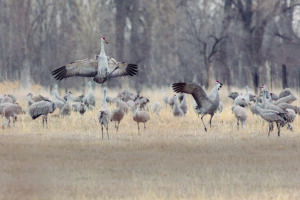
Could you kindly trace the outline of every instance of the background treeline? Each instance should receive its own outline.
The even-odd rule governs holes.
[[[277,87],[285,86],[299,88],[300,66],[300,0],[294,0],[150,0],[20,0],[0,0],[0,80],[20,80],[24,88],[31,83],[36,83],[46,86],[54,85],[55,81],[50,75],[50,71],[74,60],[89,57],[93,57],[100,52],[100,36],[105,36],[110,42],[106,49],[107,54],[121,61],[140,64],[139,76],[130,80],[124,78],[122,83],[128,83],[138,89],[142,87],[153,87],[170,84],[175,81],[196,81],[208,87],[216,78],[230,86],[244,87],[247,83],[251,87],[263,83]],[[88,79],[71,79],[59,83],[66,87],[84,87]],[[113,82],[109,86],[120,86],[121,82]],[[287,74],[287,79],[283,78],[285,70]]]

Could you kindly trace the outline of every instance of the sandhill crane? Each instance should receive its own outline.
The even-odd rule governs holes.
[[[179,105],[178,98],[178,96],[175,96],[173,108],[173,115],[177,117],[185,116],[184,115],[184,113],[181,109]]]
[[[219,89],[224,85],[220,82],[216,80],[216,85],[212,90],[209,95],[207,95],[203,88],[199,85],[194,83],[176,83],[172,84],[173,90],[178,93],[182,92],[183,93],[191,94],[196,102],[197,104],[196,110],[198,114],[202,114],[201,118],[202,124],[203,122],[204,129],[207,133],[207,129],[202,118],[207,114],[211,115],[209,123],[211,128],[211,122],[214,115],[219,105],[220,100],[219,97]]]
[[[279,98],[275,93],[271,92],[270,93],[272,101],[277,101]]]
[[[186,96],[187,95],[183,94],[182,101],[180,103],[179,107],[183,112],[184,116],[187,112],[187,109]]]
[[[248,103],[245,97],[241,94],[235,98],[234,103],[236,105],[238,105],[242,107],[247,107],[247,103]]]
[[[127,102],[130,100],[134,100],[138,95],[135,94],[129,91],[129,89],[126,89],[124,90],[117,95],[117,97],[121,99],[122,101]]]
[[[66,102],[62,97],[61,99],[55,91],[52,91],[53,101],[55,104],[57,109],[58,108],[61,112],[61,110],[66,103]]]
[[[5,94],[2,98],[0,103],[16,103],[16,98],[12,95]]]
[[[285,96],[283,97],[278,99],[278,100],[273,103],[276,105],[277,105],[281,103],[286,103],[290,104],[294,102],[294,101],[298,99],[293,95],[291,94],[287,96]]]
[[[140,130],[139,123],[143,123],[144,125],[144,129],[146,129],[146,127],[145,123],[150,120],[150,116],[149,113],[144,110],[142,110],[139,103],[136,103],[137,106],[136,110],[133,115],[133,120],[137,122],[138,130],[138,134],[140,134]]]
[[[139,95],[138,94],[134,100],[134,101],[137,106],[138,104],[141,110],[145,110],[146,105],[151,101],[147,98]]]
[[[67,99],[65,103],[60,111],[60,115],[65,116],[70,115],[71,113],[71,109],[70,102],[72,99],[71,94],[72,94],[69,90],[67,94]]]
[[[126,107],[124,105],[122,100],[120,98],[118,101],[118,107],[114,110],[112,112],[110,120],[115,123],[116,132],[118,132],[119,126],[120,123],[124,116],[126,111]],[[125,101],[124,103],[126,104]]]
[[[54,112],[56,108],[55,103],[49,100],[44,100],[33,103],[29,107],[29,115],[34,119],[39,118],[37,117],[42,116],[43,128],[45,123],[48,128],[47,118],[48,114],[52,113]]]
[[[4,103],[0,105],[0,114],[6,118],[6,123],[5,121],[2,125],[2,128],[4,128],[6,124],[9,128],[10,126],[10,118],[13,118],[13,124],[14,126],[17,119],[17,115],[21,113],[22,112],[22,108],[17,104],[11,103]]]
[[[258,100],[256,98],[255,107],[255,108],[259,114],[262,118],[263,119],[269,123],[268,137],[270,134],[271,130],[273,130],[273,124],[275,121],[278,131],[278,136],[280,136],[280,126],[284,126],[285,122],[286,124],[287,115],[286,117],[286,112],[279,112],[274,110],[270,110],[261,108],[258,104]]]
[[[41,95],[33,96],[33,95],[32,93],[28,93],[27,96],[28,100],[27,98],[28,102],[28,106],[29,106],[34,103],[36,102],[45,100],[45,101],[49,100],[49,99]]]
[[[175,97],[177,95],[173,95],[169,97],[168,98],[168,103],[171,108],[172,109],[173,109]]]
[[[286,88],[284,89],[280,92],[279,97],[280,98],[291,95],[292,93],[290,89],[291,88]]]
[[[286,110],[287,114],[288,129],[289,128],[291,130],[293,130],[293,123],[296,117],[296,114],[294,110],[292,109],[287,108]]]
[[[94,92],[92,85],[92,83],[90,80],[88,83],[89,89],[87,94],[83,99],[83,101],[87,107],[91,110],[94,106],[95,108],[96,102]]]
[[[239,96],[238,92],[232,92],[227,96],[230,98],[234,100]]]
[[[76,102],[72,103],[72,109],[74,112],[78,112],[82,115],[86,112],[86,108],[84,103],[80,102]]]
[[[152,106],[152,110],[158,117],[159,115],[159,114],[162,108],[162,106],[160,102],[157,101],[153,103]]]
[[[108,126],[110,118],[110,114],[111,114],[109,109],[107,105],[106,98],[106,88],[104,88],[104,95],[102,105],[99,111],[98,116],[98,120],[101,126],[102,136],[102,141],[103,139],[103,127],[107,128],[106,129],[108,139],[109,139]]]
[[[243,127],[244,129],[245,122],[247,119],[247,110],[243,107],[242,107],[239,105],[234,105],[232,108],[232,110],[237,120],[237,127],[239,130],[239,122],[241,122],[242,129]]]
[[[108,43],[105,37],[101,37],[101,50],[98,59],[89,59],[79,60],[72,62],[52,71],[52,74],[56,80],[61,80],[65,78],[77,76],[82,77],[93,77],[93,81],[97,83],[101,84],[113,78],[125,76],[133,76],[137,74],[138,68],[136,64],[128,64],[124,62],[118,62],[114,59],[106,56],[104,48],[104,43]]]

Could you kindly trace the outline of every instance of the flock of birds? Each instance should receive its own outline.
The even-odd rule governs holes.
[[[292,104],[296,99],[290,89],[284,89],[278,96],[267,90],[266,86],[262,84],[260,94],[254,95],[250,93],[248,87],[246,87],[246,95],[235,92],[230,93],[228,97],[233,100],[232,111],[237,120],[237,128],[241,122],[242,129],[247,119],[247,108],[255,115],[260,116],[263,120],[267,121],[269,126],[268,136],[276,123],[278,136],[280,136],[280,127],[286,126],[292,130],[296,114],[300,114],[300,108]],[[6,120],[1,127],[10,126],[11,118],[14,125],[19,114],[28,112],[32,119],[42,117],[43,126],[48,126],[48,115],[58,109],[61,117],[69,116],[71,112],[77,112],[83,115],[88,110],[93,110],[96,105],[96,101],[91,80],[88,84],[89,88],[87,94],[73,97],[71,91],[67,92],[64,97],[60,97],[57,85],[51,93],[52,97],[50,101],[50,99],[41,95],[34,95],[31,93],[27,94],[28,107],[25,112],[16,101],[16,98],[10,94],[0,95],[0,114],[6,118]],[[93,77],[93,81],[97,83],[102,84],[111,79],[124,76],[135,76],[138,72],[138,66],[135,64],[128,64],[124,62],[119,62],[105,54],[104,45],[109,43],[104,37],[101,37],[101,49],[100,54],[93,59],[85,59],[72,62],[51,72],[54,78],[58,80],[74,76],[83,77]],[[138,132],[140,135],[140,123],[144,123],[144,129],[146,128],[146,124],[150,119],[149,111],[148,107],[149,99],[138,94],[133,93],[128,90],[121,91],[115,98],[107,96],[107,89],[103,88],[103,98],[97,118],[101,126],[102,140],[105,128],[108,140],[109,139],[108,126],[110,122],[114,123],[115,128],[118,133],[120,123],[126,114],[131,110],[133,114],[133,119],[137,124]],[[191,94],[195,102],[194,111],[201,116],[201,120],[205,131],[208,131],[203,119],[205,115],[210,115],[209,124],[211,128],[213,116],[218,112],[222,112],[223,106],[220,101],[219,92],[223,85],[220,81],[216,81],[214,88],[208,94],[201,85],[194,83],[190,83],[180,82],[172,84],[173,91],[177,94],[170,96],[163,96],[163,100],[166,106],[170,106],[174,116],[181,117],[186,115],[188,107],[187,105],[186,94]],[[152,112],[158,116],[162,108],[162,104],[158,101],[152,103]],[[116,108],[111,111],[108,104],[116,103]]]
[[[278,96],[271,92],[263,85],[259,94],[257,95],[252,94],[246,86],[246,94],[232,92],[227,96],[233,100],[232,111],[237,120],[237,127],[239,130],[240,122],[243,129],[248,117],[248,109],[255,115],[260,117],[269,124],[268,136],[274,128],[275,123],[280,137],[280,127],[287,126],[288,129],[293,129],[293,123],[296,117],[300,112],[300,107],[291,104],[297,99],[288,88],[281,91]],[[27,96],[28,107],[25,112],[19,105],[15,97],[10,94],[0,95],[0,114],[6,118],[6,120],[1,127],[9,126],[12,118],[14,126],[19,114],[28,113],[33,120],[41,116],[43,125],[48,127],[48,115],[52,113],[57,109],[60,117],[64,118],[73,112],[77,112],[84,115],[87,110],[93,110],[96,106],[95,92],[91,81],[88,84],[89,89],[85,95],[81,95],[74,98],[69,90],[62,98],[59,94],[57,85],[51,93],[52,99],[41,95],[34,95],[30,92]],[[119,93],[113,98],[107,95],[107,89],[103,88],[103,99],[97,117],[99,123],[101,127],[102,139],[106,128],[107,139],[109,139],[108,127],[110,122],[113,123],[117,133],[118,132],[120,124],[125,115],[131,111],[133,113],[132,118],[137,124],[138,132],[140,135],[140,123],[144,124],[144,129],[146,128],[146,124],[150,119],[150,110],[159,117],[161,111],[164,107],[160,101],[155,101],[149,106],[150,101],[148,98],[132,92],[127,89]],[[196,114],[201,115],[201,119],[205,131],[208,131],[203,119],[205,115],[210,115],[209,125],[211,127],[213,115],[218,112],[222,112],[222,105],[219,95],[219,91],[223,84],[217,81],[215,87],[208,93],[200,85],[193,83],[177,83],[171,84],[175,94],[169,96],[163,95],[162,99],[166,107],[169,107],[175,117],[185,117],[188,107],[186,98],[187,94],[191,94],[195,102],[194,110]],[[110,104],[116,104],[115,109],[110,110]]]

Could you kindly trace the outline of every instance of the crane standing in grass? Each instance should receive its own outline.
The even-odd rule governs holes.
[[[111,114],[109,109],[107,105],[106,98],[106,88],[104,88],[104,95],[101,108],[100,109],[98,115],[98,120],[101,126],[102,136],[102,141],[103,139],[103,127],[107,128],[106,129],[108,140],[109,140],[108,126],[110,118],[110,114]]]
[[[52,113],[54,112],[56,108],[55,103],[49,100],[41,100],[43,101],[36,102],[30,105],[29,108],[29,115],[34,119],[39,118],[37,117],[42,116],[43,128],[46,123],[47,128],[48,126],[48,117],[47,119],[48,114]]]

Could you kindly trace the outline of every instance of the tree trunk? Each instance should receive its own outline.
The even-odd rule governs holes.
[[[287,71],[286,66],[284,63],[282,66],[282,85],[283,89],[287,88],[288,87],[287,76]]]

